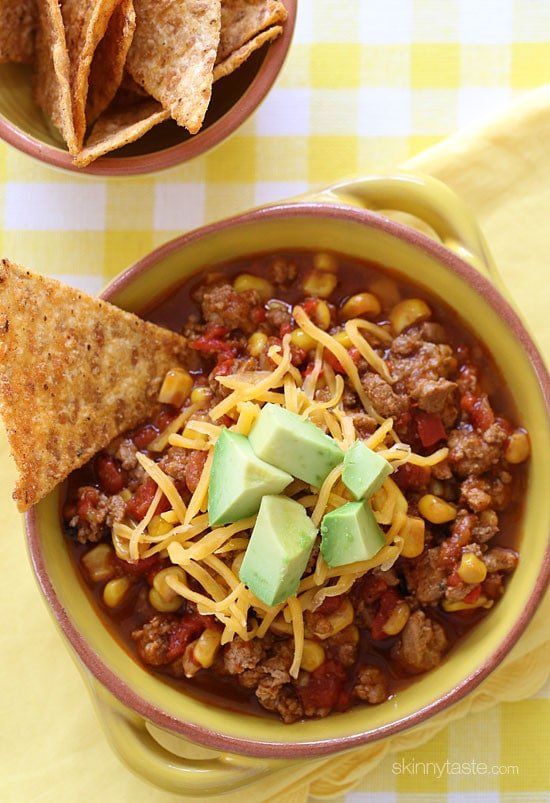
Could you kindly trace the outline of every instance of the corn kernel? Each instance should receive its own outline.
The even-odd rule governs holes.
[[[311,337],[303,331],[299,329],[294,329],[291,334],[290,339],[291,344],[306,351],[310,351],[316,348],[316,341]]]
[[[348,334],[344,331],[340,331],[335,334],[334,337],[335,340],[342,345],[347,349],[351,348],[353,344]]]
[[[325,301],[320,300],[316,304],[312,319],[318,327],[325,331],[329,329],[331,325],[331,314],[328,305]]]
[[[316,253],[313,260],[314,268],[319,271],[338,272],[338,262],[335,256],[326,252]]]
[[[389,317],[394,332],[398,335],[407,328],[414,324],[427,319],[431,316],[431,309],[422,299],[414,298],[408,298],[395,305],[390,312]]]
[[[103,591],[103,600],[106,605],[111,608],[116,608],[122,603],[128,592],[131,584],[129,579],[126,577],[118,577],[110,580],[106,585]]]
[[[505,459],[512,464],[518,464],[527,460],[530,454],[530,444],[528,434],[520,430],[518,430],[509,437],[505,452]]]
[[[221,633],[217,630],[206,628],[194,644],[193,653],[193,660],[205,669],[211,667],[213,664],[221,643]]]
[[[124,488],[120,493],[119,495],[125,503],[129,502],[132,497],[132,493],[131,492],[128,488]]]
[[[432,494],[426,494],[420,498],[418,505],[418,509],[423,518],[435,524],[440,524],[448,522],[456,518],[457,513],[456,508],[439,497]]]
[[[187,371],[183,369],[173,369],[167,372],[158,396],[159,402],[172,405],[178,407],[182,406],[190,394],[193,384],[193,380]]]
[[[385,633],[390,636],[396,635],[402,631],[406,624],[410,616],[410,609],[407,603],[403,601],[399,601],[396,605],[383,627]]]
[[[267,335],[262,332],[256,332],[252,334],[248,340],[248,349],[249,353],[253,356],[258,356],[264,352],[266,348],[267,344]]]
[[[239,275],[235,280],[233,286],[235,291],[239,293],[251,290],[256,291],[262,300],[266,301],[273,296],[274,290],[272,284],[262,277],[251,274],[244,273]]]
[[[380,299],[386,308],[392,307],[399,303],[400,299],[400,293],[398,288],[396,282],[388,277],[380,277],[369,284],[369,291],[379,299]]]
[[[381,306],[377,297],[371,293],[364,292],[351,296],[344,304],[341,309],[341,319],[348,320],[361,316],[374,317],[380,314],[381,310]]]
[[[302,660],[301,661],[301,668],[309,672],[311,672],[320,667],[325,662],[325,652],[323,647],[316,641],[308,639],[304,639]]]
[[[183,601],[181,597],[177,596],[171,601],[164,600],[155,588],[150,588],[148,597],[149,602],[154,609],[160,612],[167,613],[174,612],[179,609]]]
[[[337,286],[338,280],[337,276],[333,273],[317,271],[313,270],[308,273],[303,283],[303,289],[306,295],[323,298],[329,297]]]
[[[186,575],[184,571],[181,567],[171,566],[156,573],[153,580],[153,588],[164,602],[173,602],[176,598],[179,599],[181,605],[181,599],[177,593],[166,582],[168,578],[173,578],[185,584],[186,579]]]
[[[403,547],[401,553],[402,557],[413,558],[418,556],[424,551],[425,535],[425,524],[424,520],[418,517],[407,516],[405,524],[399,534],[403,539]]]
[[[208,387],[204,386],[195,387],[192,391],[190,399],[192,404],[200,405],[204,405],[211,399],[212,395],[212,391]]]
[[[159,536],[165,535],[172,529],[172,525],[162,519],[160,515],[155,515],[151,520],[147,528],[148,534],[154,537]]]
[[[113,550],[110,545],[102,543],[98,545],[84,555],[82,559],[82,562],[91,580],[96,583],[108,580],[114,575],[113,554]]]
[[[493,604],[493,600],[489,600],[483,595],[481,595],[474,603],[468,603],[464,600],[458,601],[443,600],[441,604],[443,609],[447,612],[453,612],[483,608],[487,609],[491,608]]]
[[[468,584],[477,585],[485,580],[487,573],[487,569],[483,561],[478,558],[474,553],[466,553],[462,555],[460,566],[457,571],[462,581]]]

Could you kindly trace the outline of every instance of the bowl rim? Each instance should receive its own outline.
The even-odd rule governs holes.
[[[411,714],[374,729],[345,736],[298,742],[283,742],[247,739],[226,735],[219,731],[184,721],[167,713],[145,699],[112,671],[100,658],[72,623],[69,613],[62,605],[49,579],[41,547],[37,510],[35,506],[25,516],[27,539],[32,565],[42,591],[66,637],[81,660],[100,683],[104,686],[122,703],[156,725],[209,748],[260,758],[310,758],[328,755],[370,743],[391,736],[420,723],[458,701],[478,686],[495,668],[512,648],[526,628],[543,596],[550,577],[550,543],[547,547],[537,578],[525,606],[500,644],[476,669],[442,697],[427,704]],[[419,231],[368,210],[317,202],[290,202],[252,210],[206,226],[178,237],[157,248],[116,277],[102,292],[101,297],[108,300],[119,291],[130,285],[137,277],[153,268],[167,256],[198,240],[207,238],[221,231],[257,222],[300,216],[346,220],[380,230],[422,250],[464,281],[489,304],[507,324],[526,352],[534,370],[542,398],[550,416],[550,377],[536,345],[518,315],[491,281],[457,255]]]
[[[214,123],[185,141],[151,153],[132,156],[101,157],[91,164],[83,168],[76,166],[67,150],[40,141],[17,126],[4,115],[0,113],[0,138],[18,150],[47,165],[77,174],[105,177],[124,177],[144,175],[168,169],[187,162],[209,151],[228,138],[253,114],[269,93],[284,65],[293,37],[297,14],[297,0],[282,0],[289,14],[283,28],[283,32],[268,48],[264,58],[255,76],[234,105]]]

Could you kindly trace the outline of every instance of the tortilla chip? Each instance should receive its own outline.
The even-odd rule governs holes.
[[[5,260],[0,260],[0,411],[5,424],[11,449],[20,474],[13,496],[21,512],[39,501],[72,472],[109,444],[113,438],[154,414],[158,408],[157,396],[166,371],[180,363],[185,354],[185,341],[181,336],[143,320],[108,303],[26,270]]]
[[[85,167],[100,157],[120,148],[139,139],[156,125],[170,119],[170,113],[162,108],[158,102],[152,99],[142,99],[128,108],[108,110],[97,120],[87,141],[86,145],[74,159],[75,166]]]
[[[86,107],[86,125],[93,123],[110,104],[122,82],[127,54],[133,38],[136,23],[133,0],[121,0],[112,15],[105,34],[97,48],[90,68],[89,85]]]
[[[70,67],[62,16],[57,0],[37,0],[38,16],[38,25],[35,46],[35,62],[34,93],[36,101],[45,114],[58,129],[72,154],[78,152],[78,147],[74,129],[70,85]]]
[[[137,23],[133,42],[129,52],[127,67],[132,77],[168,110],[179,125],[184,127],[193,135],[201,128],[211,97],[214,64],[220,37],[221,13],[221,0],[134,0]]]
[[[222,62],[216,65],[214,69],[214,82],[230,74],[240,67],[254,52],[262,47],[266,42],[270,42],[277,38],[283,31],[282,26],[274,26],[259,34],[240,48],[232,53],[229,57]]]
[[[62,15],[65,28],[70,67],[70,78],[74,124],[77,141],[80,147],[83,143],[86,131],[86,106],[91,66],[97,47],[104,36],[113,13],[120,0],[64,0],[62,4]]]
[[[220,63],[226,60],[230,55],[267,28],[284,23],[288,15],[285,7],[280,0],[222,0],[221,33],[216,63]]]
[[[34,39],[36,24],[36,11],[35,0],[0,0],[0,63],[13,62],[30,63],[33,57],[34,49]]]

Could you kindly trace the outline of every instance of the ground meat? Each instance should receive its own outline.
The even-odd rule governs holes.
[[[448,642],[442,627],[437,623],[427,618],[422,611],[418,610],[411,615],[401,635],[400,639],[392,649],[392,657],[399,662],[404,669],[413,675],[432,669],[440,663],[443,655],[448,646]]]
[[[252,310],[261,306],[261,301],[257,292],[253,290],[247,290],[237,294],[229,284],[215,284],[205,288],[202,294],[201,305],[204,318],[207,324],[225,327],[229,330],[239,329],[249,335],[257,329],[257,323],[253,319]]]
[[[433,604],[438,602],[444,595],[446,588],[446,574],[440,565],[440,547],[435,547],[426,551],[413,560],[404,561],[403,568],[409,592],[415,596],[421,604]]]
[[[153,666],[162,666],[170,663],[169,652],[171,639],[177,629],[178,621],[175,617],[163,615],[157,615],[139,629],[133,631],[132,638],[136,643],[139,656],[144,663]]]
[[[255,669],[258,664],[262,659],[265,653],[264,647],[262,641],[258,640],[254,640],[246,642],[238,638],[236,638],[226,646],[224,652],[224,669],[231,675],[238,675],[242,673],[246,670]]]
[[[479,512],[490,507],[492,500],[490,492],[491,488],[490,483],[486,480],[479,477],[469,477],[460,485],[461,493],[460,501],[464,504],[467,504],[469,508],[475,512]]]
[[[429,413],[438,414],[442,419],[444,426],[449,427],[455,422],[458,412],[456,403],[458,386],[455,383],[443,378],[434,380],[430,379],[420,379],[413,390],[411,395],[417,402],[420,409]]]
[[[499,461],[502,455],[503,446],[507,438],[507,432],[496,422],[483,432],[478,432],[465,425],[451,431],[448,438],[449,455],[448,459],[453,469],[460,477],[477,476],[486,472]]]
[[[159,462],[159,467],[168,475],[174,479],[180,481],[185,481],[185,474],[190,452],[189,450],[177,447],[170,447]]]
[[[122,438],[115,440],[107,452],[113,456],[120,462],[122,468],[126,470],[134,469],[138,465],[136,456],[137,448],[131,438]]]
[[[431,474],[433,478],[442,481],[446,480],[451,479],[453,475],[451,469],[447,460],[446,459],[431,467]]]
[[[294,644],[292,640],[275,643],[272,656],[261,663],[258,668],[263,673],[256,689],[256,696],[261,705],[268,710],[277,712],[285,723],[292,723],[303,716],[303,709],[290,682],[291,680],[289,672],[293,657],[294,649]]]
[[[84,486],[78,489],[76,511],[68,522],[68,526],[76,530],[76,538],[79,543],[94,543],[100,541],[103,537],[107,527],[112,527],[115,522],[121,521],[124,517],[127,506],[121,496],[115,495],[109,497],[91,486]]]
[[[501,547],[494,547],[483,556],[483,560],[489,573],[501,571],[510,572],[514,570],[518,563],[518,556],[514,550]]]
[[[352,420],[359,439],[366,439],[375,431],[378,425],[375,419],[363,412],[351,413]]]
[[[270,267],[269,272],[271,281],[276,285],[284,288],[289,287],[296,278],[298,271],[296,263],[283,258],[277,258]]]
[[[354,626],[350,626],[334,636],[324,641],[324,646],[339,663],[346,667],[350,667],[354,665],[357,656],[358,638],[357,628]]]
[[[362,376],[361,381],[366,394],[377,412],[384,418],[390,417],[397,418],[408,410],[408,400],[406,396],[396,394],[390,385],[383,379],[379,375],[369,371]]]
[[[486,509],[477,517],[477,520],[472,529],[472,537],[476,542],[481,544],[485,543],[494,537],[499,531],[499,522],[497,513],[491,509]]]
[[[284,303],[274,303],[269,305],[266,314],[266,320],[274,329],[278,331],[283,327],[288,327],[292,326],[292,314]]]
[[[384,702],[388,696],[388,687],[386,678],[380,669],[374,666],[366,665],[359,670],[356,683],[353,690],[355,696],[362,700],[372,704],[378,704]]]

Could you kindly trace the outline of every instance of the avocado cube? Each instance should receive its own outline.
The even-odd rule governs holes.
[[[359,502],[349,502],[325,515],[321,524],[321,552],[327,564],[331,567],[335,567],[370,559],[376,555],[385,544],[385,536],[378,524],[371,509],[366,501]]]
[[[252,448],[258,457],[317,488],[319,488],[332,469],[343,461],[344,455],[336,441],[310,422],[278,405],[268,403],[262,409],[257,421],[252,430],[249,437]]]
[[[287,497],[281,496],[263,496],[257,519],[239,573],[240,578],[256,596],[267,605],[277,605],[296,593],[301,578],[305,570],[317,533],[317,529],[307,514],[303,506]]]
[[[356,442],[347,452],[344,457],[342,480],[355,499],[370,498],[381,486],[392,470],[390,463],[360,441]]]
[[[279,494],[292,480],[291,476],[257,457],[253,451],[247,438],[241,434],[223,429],[215,446],[208,495],[209,526],[232,523],[256,514],[259,510],[262,497],[267,494]]]

